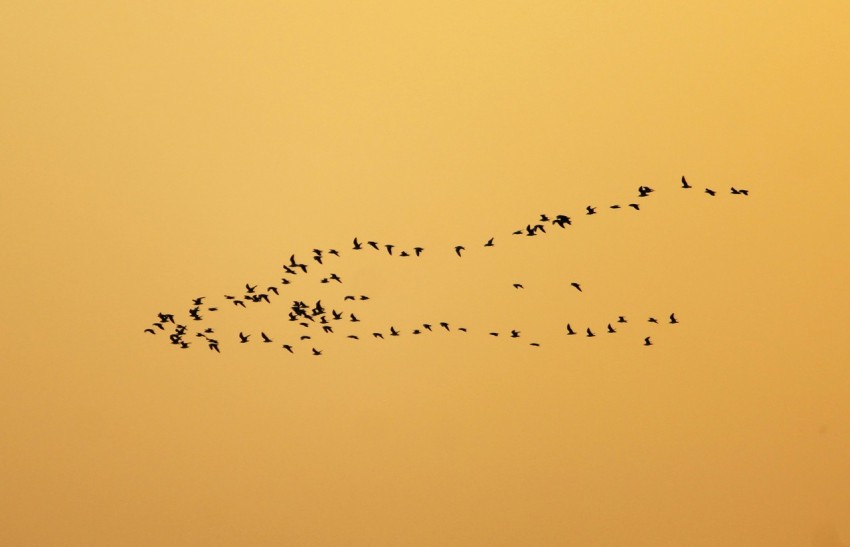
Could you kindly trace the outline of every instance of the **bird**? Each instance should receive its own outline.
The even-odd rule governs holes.
[[[570,285],[577,289],[579,292],[583,292],[579,283],[577,282],[572,282]]]
[[[639,205],[635,203],[631,203],[627,206],[634,208],[635,210],[639,210]]]
[[[520,229],[513,232],[511,233],[514,235],[522,235],[522,229]]]
[[[373,337],[378,338],[384,339],[382,334],[378,332],[376,332],[372,333]]]
[[[332,316],[334,320],[340,320],[342,317],[342,312],[337,312],[336,310],[332,310]]]
[[[650,338],[649,336],[644,339],[644,346],[648,346],[652,345],[652,341],[651,343]]]
[[[533,342],[529,344],[530,346],[539,347],[540,345],[540,344],[536,342]]]
[[[626,323],[627,321],[624,316],[619,316],[617,322],[620,323]]]
[[[164,330],[164,326],[160,323],[153,323],[153,326],[155,326],[161,330]]]
[[[319,254],[313,256],[313,259],[319,263],[320,265],[323,264],[322,260],[322,256]]]
[[[596,214],[596,208],[591,206],[588,206],[586,207],[587,213],[585,214],[590,215]]]
[[[649,317],[648,322],[655,323],[657,324],[658,323],[657,319],[653,317]]]
[[[570,324],[568,322],[567,327],[567,334],[570,335],[575,335],[576,333],[572,328]]]
[[[490,332],[489,335],[491,336],[498,337],[499,335],[499,333],[497,332]]]
[[[706,188],[705,191],[705,193],[709,194],[711,196],[715,196],[716,192],[715,191],[708,188]]]
[[[311,336],[307,335],[303,335],[299,337],[301,341],[311,339]]]
[[[444,328],[448,331],[450,331],[449,324],[446,322],[439,322],[440,326]]]
[[[616,333],[616,330],[612,327],[610,323],[607,326],[607,332],[610,333]]]
[[[355,297],[352,295],[346,295],[344,298],[344,300],[355,300]]]
[[[333,333],[332,327],[328,325],[324,325],[322,328],[325,333]]]
[[[336,281],[339,283],[341,283],[341,278],[335,273],[331,273],[329,277],[329,279]]]
[[[267,336],[264,332],[261,332],[261,336],[263,340],[264,343],[271,343],[272,341],[272,339]]]
[[[511,330],[511,338],[516,338],[520,337],[520,331],[515,330]]]
[[[680,322],[675,318],[675,313],[671,313],[669,317],[669,319],[671,324],[676,324]]]
[[[589,337],[594,337],[595,335],[590,328],[587,328],[586,331],[587,332],[586,336]]]
[[[410,256],[408,252],[404,251],[401,251],[399,254],[400,257],[408,257]]]
[[[201,296],[203,297],[194,298],[193,301],[193,305],[195,306],[199,306],[204,304],[202,302],[205,297]]]
[[[399,334],[399,333],[392,325],[390,328],[390,335],[393,336],[398,336]]]
[[[208,345],[209,349],[218,352],[216,353],[220,353],[220,350],[217,341],[211,340],[208,343]]]
[[[424,248],[420,247],[415,247],[414,250],[416,256],[418,257],[424,250]]]
[[[685,189],[689,189],[693,187],[691,186],[690,186],[686,180],[685,176],[683,175],[681,178],[682,188]]]
[[[291,345],[287,344],[283,344],[282,347],[284,349],[291,353],[294,353]]]
[[[283,270],[284,268],[285,273],[292,275],[296,275],[297,273],[288,266],[287,265],[283,265]]]
[[[335,256],[339,257],[340,255],[338,251],[334,249],[329,249],[327,254],[331,254]]]
[[[392,255],[392,250],[395,246],[392,244],[385,244],[385,248],[387,249],[389,255]]]
[[[414,329],[412,332],[412,334],[416,335],[421,334],[421,331],[418,329]]]
[[[467,328],[463,327],[458,327],[458,331],[463,332],[467,332]]]
[[[494,245],[494,238],[492,237],[483,245],[486,247],[493,247]]]
[[[465,247],[459,245],[455,247],[455,251],[458,256],[460,257],[461,255],[461,251],[465,250]]]
[[[247,343],[250,336],[250,334],[246,335],[245,335],[241,332],[239,333],[240,343]]]
[[[276,286],[271,286],[267,288],[269,291],[275,293],[273,294],[279,295],[279,292]]]
[[[255,289],[256,289],[257,285],[251,286],[247,283],[245,285],[247,292],[248,293],[254,293]]]
[[[156,334],[154,330],[152,328],[148,328],[144,330],[144,332],[148,332],[152,334]]]
[[[736,189],[733,187],[731,187],[731,193],[733,194],[748,195],[748,190],[742,189]]]
[[[610,208],[613,209],[619,209],[620,207],[620,205],[616,204],[615,205],[611,205]]]
[[[638,188],[639,194],[638,198],[639,197],[647,197],[649,193],[653,192],[655,191],[651,188],[647,186],[641,186]]]
[[[349,335],[346,337],[352,339],[356,340],[359,340],[359,337],[356,335]]]
[[[522,284],[518,283],[514,283],[513,286],[513,287],[517,289],[521,289],[524,288]]]
[[[360,250],[362,249],[362,245],[358,240],[356,236],[353,240],[353,250]]]
[[[549,217],[545,214],[540,214],[540,222],[545,222],[549,221]]]
[[[359,300],[363,301],[368,300],[369,300],[369,297],[365,295],[360,295]]]
[[[432,329],[430,324],[423,324],[423,326],[426,330],[431,331]]]
[[[369,241],[366,243],[375,249],[375,250],[379,250],[378,245],[378,243],[373,241]]]
[[[312,348],[312,355],[317,356],[322,355],[322,353],[321,351],[316,349],[317,348]]]
[[[359,322],[360,320],[352,313],[350,313],[350,321],[353,322]]]

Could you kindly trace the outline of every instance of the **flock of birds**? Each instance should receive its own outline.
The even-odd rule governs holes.
[[[303,344],[310,348],[309,355],[320,356],[324,352],[315,345],[316,337],[335,334],[346,329],[342,325],[360,323],[361,319],[351,310],[327,309],[320,299],[311,305],[295,298],[289,306],[288,321],[305,329],[301,334],[279,346],[288,353],[297,353]],[[280,297],[280,290],[298,278],[306,276],[327,261],[340,259],[342,255],[337,249],[313,249],[312,264],[301,262],[293,255],[282,266],[284,275],[279,282],[262,289],[247,282],[241,294],[227,294],[222,297],[234,306],[243,308],[260,303],[270,304]],[[143,332],[154,335],[168,331],[168,339],[171,344],[182,349],[188,349],[193,342],[188,324],[177,323],[174,314],[159,312],[156,320]],[[547,226],[562,229],[572,225],[573,219],[565,214],[551,215],[544,213],[533,222],[512,232],[516,236],[534,237],[546,233]],[[362,241],[353,237],[351,252],[370,251],[387,252],[390,256],[407,257],[420,257],[426,250],[420,246],[399,250],[395,244],[380,244],[373,240]],[[219,307],[206,304],[207,296],[192,298],[188,314],[191,323],[206,321],[207,314],[218,312]],[[213,326],[194,331],[194,337],[211,350],[220,353],[220,342]],[[435,323],[421,323],[407,332],[413,335],[423,335],[437,331],[453,332],[449,322],[443,321]],[[238,343],[245,344],[256,342],[272,345],[276,341],[264,331],[257,336],[253,333],[238,332]],[[384,340],[384,333],[394,338],[406,333],[391,325],[388,331],[372,331],[371,338]],[[356,306],[371,299],[366,295],[350,295],[343,297],[343,305]],[[616,334],[618,326],[629,322],[622,314],[607,324],[605,334]],[[320,279],[321,284],[335,283],[342,284],[343,280],[337,273],[331,272]],[[648,186],[639,186],[637,198],[648,198],[655,190]],[[749,190],[732,187],[729,193],[740,196],[749,196]],[[511,329],[505,336],[515,339],[522,337],[521,330]],[[669,314],[666,323],[673,325],[680,323],[674,312]],[[455,245],[454,253],[461,258],[466,249],[465,245]],[[597,206],[586,206],[584,215],[597,215]],[[579,335],[568,322],[565,327],[566,336]],[[347,339],[360,340],[360,334],[352,332],[345,334]],[[681,189],[694,189],[682,175]],[[488,248],[495,246],[495,237],[491,237],[482,246]],[[585,336],[589,338],[597,336],[590,327],[585,327]],[[574,281],[569,285],[579,292],[583,292],[580,282]],[[643,338],[643,346],[653,346],[650,334]],[[468,328],[454,325],[454,332],[467,333]],[[640,211],[640,202],[626,204],[636,211]],[[656,317],[649,316],[646,323],[660,324]],[[487,335],[498,338],[503,333],[490,330]],[[705,188],[705,193],[712,197],[716,195],[716,190]],[[522,283],[513,283],[515,289],[525,289]],[[540,342],[530,341],[529,346],[540,347]],[[621,209],[620,204],[613,204],[609,209]]]

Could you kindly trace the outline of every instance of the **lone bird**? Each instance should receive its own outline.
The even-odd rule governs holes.
[[[322,355],[322,353],[321,351],[316,349],[317,348],[312,348],[312,355],[317,356]]]
[[[669,317],[670,321],[668,321],[672,324],[676,324],[680,322],[675,318],[675,313],[671,313]]]
[[[630,207],[634,208],[635,210],[639,210],[639,205],[635,203],[630,203],[629,206]]]
[[[587,213],[585,214],[590,215],[596,214],[596,208],[591,206],[588,206],[586,207]]]
[[[572,282],[571,285],[572,286],[578,290],[579,292],[583,292],[579,283],[577,282]]]
[[[658,324],[658,323],[657,319],[653,317],[649,317],[648,322],[649,322],[653,323]]]
[[[620,323],[626,323],[627,321],[624,316],[619,316],[617,322]]]
[[[731,187],[731,193],[733,194],[748,195],[748,190],[742,189],[736,189],[733,187]]]
[[[489,335],[491,336],[498,337],[499,335],[499,333],[497,332],[490,332]]]
[[[511,338],[516,338],[520,337],[520,331],[515,330],[511,330]]]
[[[530,346],[539,347],[540,345],[539,343],[533,342],[529,344]]]
[[[585,335],[588,337],[593,337],[596,335],[590,330],[592,329],[588,328],[586,330],[587,334]]]
[[[705,191],[705,193],[709,194],[711,196],[715,196],[716,192],[715,191],[708,188],[706,188]]]
[[[362,245],[358,240],[356,236],[353,240],[353,250],[360,250],[362,249]]]
[[[607,326],[607,332],[610,333],[616,333],[616,330],[612,327],[610,323]]]
[[[519,283],[515,283],[514,282],[513,287],[517,289],[522,289],[524,288],[522,284]]]
[[[250,335],[245,335],[241,332],[239,333],[240,343],[247,343],[249,339]]]
[[[682,188],[685,189],[689,189],[693,187],[691,186],[690,186],[686,180],[685,176],[683,175],[681,178]]]
[[[356,340],[359,340],[359,337],[356,335],[349,335],[346,337],[352,339]]]
[[[570,335],[575,335],[576,333],[572,328],[570,324],[568,322],[567,327],[567,334]]]
[[[369,241],[366,243],[375,249],[375,250],[379,250],[378,243],[374,241]]]
[[[420,247],[415,247],[414,250],[415,254],[417,257],[420,256],[421,252],[424,251],[424,248]]]
[[[492,237],[483,245],[486,247],[493,247],[494,245],[494,238]]]
[[[274,341],[268,337],[264,332],[261,332],[261,336],[263,340],[264,343],[270,343]]]
[[[399,332],[392,326],[391,325],[390,331],[390,335],[393,336],[399,336]]]
[[[644,346],[648,346],[652,345],[652,343],[649,336],[644,339]]]
[[[389,255],[393,255],[392,251],[395,246],[396,245],[390,244],[385,244],[385,248],[387,249]]]
[[[641,186],[638,188],[639,194],[638,198],[639,197],[647,197],[649,193],[651,193],[655,191],[651,188],[647,186]]]
[[[372,333],[373,337],[378,338],[384,339],[382,334],[378,332],[376,332]]]
[[[282,347],[284,349],[291,353],[294,353],[291,345],[287,344],[283,344]]]
[[[444,328],[448,331],[450,331],[449,324],[446,322],[440,322],[440,326]]]
[[[459,245],[455,247],[455,251],[458,256],[461,257],[461,251],[465,250],[465,247]]]

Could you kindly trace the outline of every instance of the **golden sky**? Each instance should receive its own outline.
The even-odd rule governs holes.
[[[850,546],[850,220],[850,99],[850,2],[567,1],[563,2],[10,2],[0,5],[0,210],[4,314],[0,336],[0,545],[331,545]],[[186,320],[191,299],[203,295],[221,310],[204,316],[222,341],[219,355],[194,338],[185,352],[143,331],[163,311]],[[324,354],[313,358],[285,313],[294,298],[358,313],[364,321],[312,341]],[[273,303],[237,309],[222,296],[278,282],[292,253],[318,272],[296,278]],[[542,214],[570,214],[575,225],[532,238],[510,235]],[[350,249],[354,237],[427,250],[418,259]],[[411,328],[447,320],[453,331],[412,336]],[[342,253],[321,268],[309,258],[316,247]],[[630,318],[614,335],[603,331],[617,314]],[[565,336],[566,322],[599,336]],[[342,302],[344,294],[369,294],[369,302]],[[344,283],[317,283],[333,270]],[[238,344],[238,331],[252,332],[252,343]],[[731,186],[750,189],[748,197],[730,195]],[[637,199],[640,184],[657,191]],[[260,330],[276,343],[258,344]],[[292,356],[279,346],[294,339]],[[684,174],[695,189],[679,189]]]

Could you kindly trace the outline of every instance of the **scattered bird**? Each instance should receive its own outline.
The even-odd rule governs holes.
[[[612,326],[610,323],[607,326],[607,332],[610,333],[616,333],[616,331]]]
[[[444,328],[446,331],[450,331],[449,324],[446,322],[439,322],[440,326]]]
[[[731,187],[731,193],[733,194],[748,195],[748,190],[742,189],[736,189],[733,187]]]
[[[152,328],[148,328],[143,331],[147,333],[149,333],[148,332],[152,334],[156,334],[154,330]]]
[[[588,206],[586,207],[587,213],[585,214],[590,215],[596,214],[596,208],[591,206]]]
[[[261,336],[263,340],[264,343],[269,343],[273,342],[271,338],[270,338],[263,332],[261,332]]]
[[[374,332],[373,334],[372,332],[373,337],[383,339],[383,335],[382,334],[378,332]]]
[[[349,335],[346,337],[352,339],[356,340],[359,340],[359,337],[356,335]]]
[[[375,250],[379,250],[378,243],[373,241],[369,241],[366,243],[375,249]]]
[[[288,344],[283,344],[282,347],[284,349],[291,353],[294,353],[292,346]]]
[[[587,332],[586,336],[589,337],[594,337],[595,335],[590,328],[587,328],[586,331]]]
[[[685,189],[689,189],[693,187],[691,186],[690,186],[686,180],[685,176],[683,175],[681,178],[682,188]]]
[[[322,353],[321,351],[316,349],[317,348],[312,348],[312,355],[317,356],[322,355]]]
[[[455,247],[455,251],[458,256],[460,257],[461,255],[461,251],[465,250],[465,247],[459,245]]]
[[[575,335],[576,333],[572,328],[570,324],[568,322],[567,327],[567,334],[570,335]]]
[[[579,283],[575,282],[572,282],[570,285],[577,289],[579,292],[583,292]]]
[[[359,240],[355,237],[353,241],[353,250],[361,250],[362,248],[362,244],[357,241]]]
[[[515,283],[514,282],[513,287],[517,289],[522,289],[524,288],[522,284],[519,283]]]
[[[494,245],[494,238],[492,237],[483,245],[486,247],[493,247]]]
[[[709,194],[711,196],[715,196],[716,192],[715,191],[708,188],[706,188],[705,191],[705,193]]]
[[[389,255],[393,255],[392,250],[395,246],[391,244],[385,244],[385,248],[387,249]]]
[[[658,324],[658,323],[657,319],[653,317],[649,317],[648,322],[649,322],[653,323]]]
[[[415,247],[414,250],[416,256],[418,257],[424,250],[424,248],[420,247]]]
[[[392,326],[390,328],[390,335],[393,336],[399,336],[399,332]]]
[[[669,322],[672,324],[676,324],[680,322],[675,318],[675,313],[671,313],[669,317]]]
[[[649,336],[644,339],[644,346],[648,346],[652,345],[652,341],[651,343],[650,338]]]
[[[635,203],[630,203],[629,206],[636,210],[639,210],[639,205]]]
[[[641,186],[638,188],[639,194],[638,198],[639,197],[647,197],[649,193],[651,193],[655,191],[651,188],[647,186]]]
[[[620,323],[626,323],[627,321],[624,316],[619,316],[617,322]]]
[[[250,333],[249,335],[245,335],[241,332],[239,333],[240,343],[246,343],[249,341]]]
[[[494,337],[498,337],[499,335],[499,333],[497,332],[490,332],[489,335]]]
[[[520,331],[515,330],[511,330],[511,338],[516,338],[520,337]]]
[[[540,345],[539,343],[533,342],[529,344],[530,346],[539,347]]]

